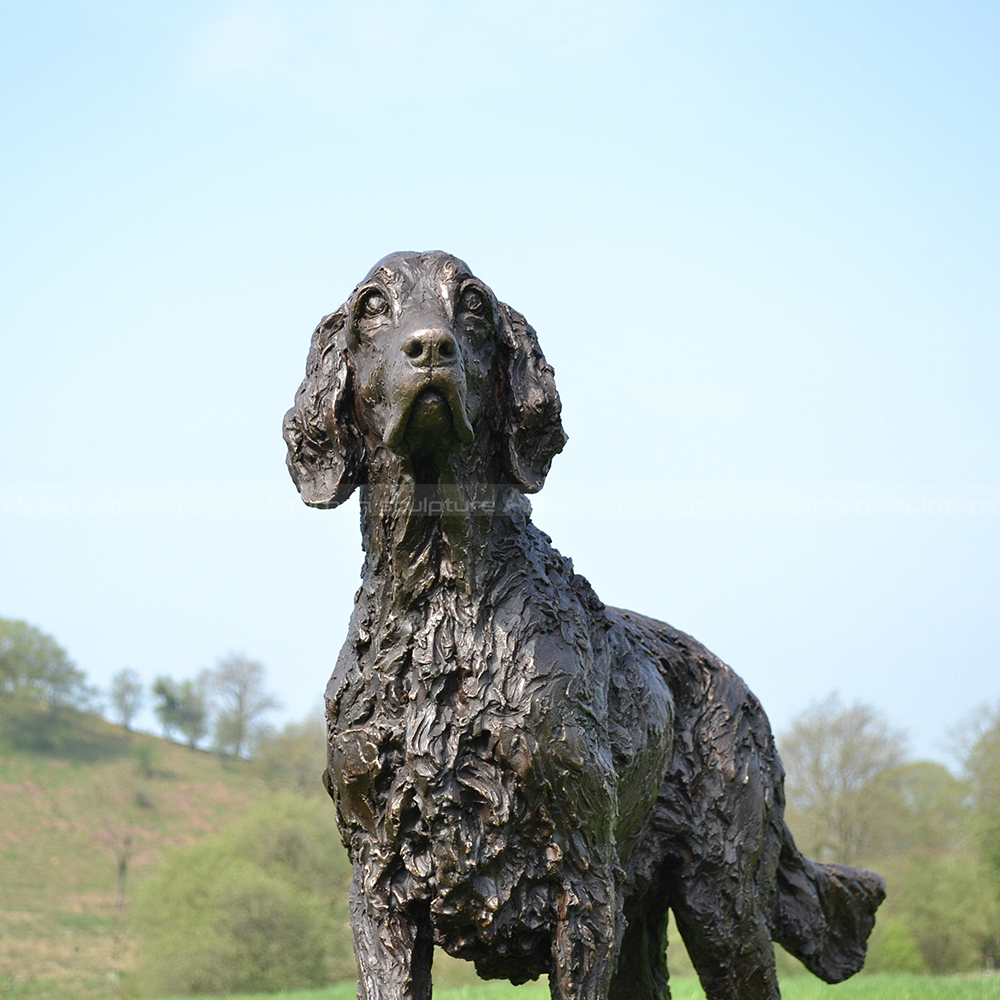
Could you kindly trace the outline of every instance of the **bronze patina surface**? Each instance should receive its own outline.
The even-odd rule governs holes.
[[[531,520],[526,494],[541,489],[553,458],[565,445],[555,382],[532,328],[454,256],[434,252],[392,254],[376,264],[343,306],[322,320],[313,335],[306,376],[284,421],[290,472],[306,504],[333,508],[359,489],[365,562],[350,629],[327,690],[329,764],[324,775],[354,867],[351,905],[362,1000],[425,1000],[431,996],[432,945],[474,962],[480,975],[520,983],[547,972],[555,1000],[662,1000],[669,996],[664,937],[670,908],[710,1000],[770,1000],[779,996],[772,941],[779,942],[827,982],[843,980],[858,970],[885,886],[873,872],[811,862],[799,853],[784,822],[783,772],[767,718],[745,683],[699,642],[661,622],[605,605]]]

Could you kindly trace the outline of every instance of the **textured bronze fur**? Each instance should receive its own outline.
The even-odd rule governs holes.
[[[354,868],[351,908],[362,1000],[429,999],[433,944],[475,963],[480,975],[520,983],[546,972],[556,1000],[662,1000],[669,997],[664,949],[670,908],[710,1000],[778,998],[772,942],[777,940],[826,981],[840,981],[860,969],[884,883],[874,873],[811,862],[800,855],[783,821],[783,773],[765,713],[741,680],[697,641],[661,622],[605,605],[531,520],[526,494],[541,488],[553,457],[565,444],[556,385],[531,327],[452,256],[436,252],[392,254],[378,263],[341,308],[321,321],[313,336],[306,376],[284,421],[290,472],[306,504],[335,507],[359,487],[365,563],[348,636],[327,691],[329,762],[325,777]]]

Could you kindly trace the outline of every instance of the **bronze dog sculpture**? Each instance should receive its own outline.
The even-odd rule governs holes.
[[[698,642],[663,623],[605,605],[533,524],[525,494],[538,491],[565,439],[554,380],[531,327],[453,256],[435,252],[392,254],[376,264],[342,307],[321,321],[313,336],[306,375],[284,424],[290,473],[307,505],[334,508],[359,487],[365,563],[348,636],[327,690],[328,766],[324,776],[354,868],[351,907],[361,1000],[428,1000],[433,946],[474,962],[479,975],[521,983],[548,972],[554,1000],[663,1000],[669,996],[664,942],[671,908],[709,1000],[778,998],[772,941],[778,941],[827,982],[841,981],[859,970],[884,887],[880,876],[851,868],[813,863],[800,855],[784,823],[783,773],[766,716],[742,680]]]

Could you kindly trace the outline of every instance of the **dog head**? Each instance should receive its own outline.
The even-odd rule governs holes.
[[[442,252],[391,254],[377,263],[340,308],[322,320],[313,335],[305,377],[283,422],[289,471],[305,503],[317,507],[334,507],[348,498],[356,487],[367,481],[373,453],[382,447],[400,456],[442,461],[467,449],[498,448],[505,476],[521,491],[531,493],[541,489],[553,458],[565,444],[552,368],[545,361],[532,328],[519,313],[499,301],[462,261]]]

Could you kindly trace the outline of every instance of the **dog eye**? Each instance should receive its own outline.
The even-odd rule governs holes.
[[[373,318],[385,314],[389,307],[386,298],[378,292],[373,292],[366,297],[361,306],[361,315],[365,318]]]
[[[465,309],[472,312],[477,313],[482,312],[485,305],[483,296],[480,291],[474,288],[467,288],[462,295],[462,302]]]

